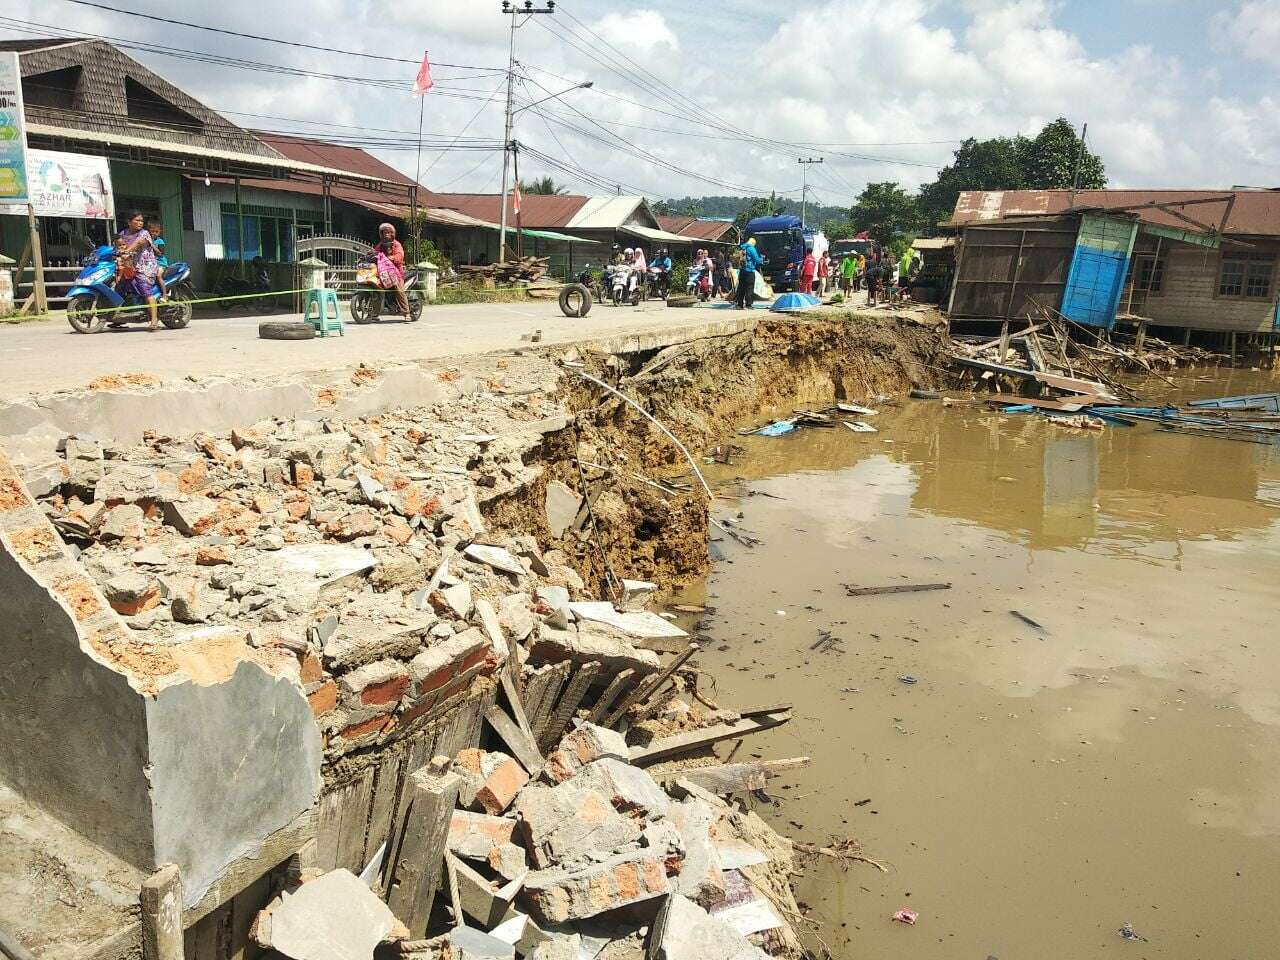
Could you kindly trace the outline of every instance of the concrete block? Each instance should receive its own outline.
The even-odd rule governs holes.
[[[582,937],[578,933],[570,936],[554,936],[538,944],[528,956],[526,960],[580,960],[580,952],[582,944]]]
[[[687,637],[687,632],[654,613],[645,611],[619,612],[611,603],[603,601],[578,601],[570,604],[570,610],[580,620],[589,620],[602,623],[631,637],[639,639],[677,639]]]
[[[134,571],[117,575],[108,580],[104,587],[104,595],[114,611],[124,616],[135,616],[158,605],[161,598],[160,584],[153,578]]]
[[[615,731],[589,723],[584,723],[563,737],[558,747],[547,759],[545,775],[551,782],[560,783],[566,781],[586,765],[602,758],[609,757],[622,761],[628,758],[628,748],[624,737]]]
[[[85,461],[102,461],[104,456],[103,446],[98,440],[70,437],[65,441],[64,454],[68,461],[78,460]]]
[[[444,589],[441,593],[447,605],[459,619],[465,619],[470,615],[473,603],[471,586],[464,582]]]
[[[504,845],[512,843],[517,824],[514,819],[457,809],[452,815],[448,837],[448,849],[464,859],[486,861],[492,851]],[[454,773],[460,772],[455,764]]]
[[[639,840],[642,828],[636,821],[618,814],[604,795],[567,783],[554,787],[537,784],[526,787],[516,799],[513,810],[521,821],[521,834],[532,863],[539,870],[606,858]]]
[[[536,588],[536,595],[537,599],[552,609],[568,608],[571,598],[569,590],[565,587],[553,585],[544,585]]]
[[[580,768],[569,782],[575,785],[595,791],[607,797],[620,813],[637,813],[650,818],[665,816],[673,802],[647,771],[612,757],[603,757]],[[555,760],[554,753],[548,761],[548,768]]]
[[[530,654],[535,661],[558,662],[567,660],[579,665],[594,661],[600,662],[606,673],[616,673],[628,668],[642,674],[657,672],[661,663],[656,652],[635,648],[623,639],[593,632],[556,630],[544,624],[538,627],[537,636],[531,641]]]
[[[348,670],[382,659],[412,657],[420,648],[423,634],[435,620],[432,616],[421,616],[409,624],[401,624],[363,620],[344,620],[322,644],[322,654],[326,665],[333,673]]]
[[[563,483],[552,480],[547,485],[544,505],[549,529],[553,538],[560,538],[573,523],[582,505],[582,500],[575,491]]]
[[[171,614],[176,622],[188,624],[206,623],[215,611],[215,605],[198,580],[191,577],[182,577],[170,581],[170,590]]]
[[[537,624],[537,619],[532,610],[532,598],[524,593],[505,596],[500,602],[498,612],[499,622],[502,627],[513,635],[517,642],[522,642],[532,633]]]
[[[660,897],[668,893],[670,889],[663,860],[644,851],[624,853],[601,862],[574,869],[553,869],[534,871],[525,878],[523,894],[533,913],[545,924],[558,924],[589,918],[608,911]]]
[[[187,536],[196,536],[206,533],[211,529],[217,518],[217,509],[210,499],[203,497],[188,497],[180,500],[164,502],[163,517],[165,523]]]
[[[505,843],[493,848],[486,859],[488,866],[497,874],[505,880],[512,881],[526,874],[529,869],[526,852],[523,847],[512,843]]]
[[[669,820],[678,830],[685,853],[680,871],[674,882],[675,890],[707,909],[722,900],[725,894],[725,884],[721,859],[713,840],[713,829],[720,815],[702,800],[690,799],[679,803],[671,804],[668,813]]]
[[[106,541],[141,538],[145,531],[143,510],[135,504],[122,504],[108,510],[103,518],[98,530],[99,539]]]
[[[453,929],[446,935],[459,960],[515,960],[515,949],[513,945],[474,928],[462,926]]]
[[[700,906],[680,894],[672,894],[663,905],[650,931],[646,960],[767,960],[767,955],[724,922],[710,915]]]
[[[134,463],[124,463],[108,472],[94,487],[94,500],[105,504],[148,502],[165,502],[180,496],[176,475],[156,468]]]
[[[369,960],[380,943],[408,936],[408,931],[371,889],[348,870],[339,869],[305,883],[292,893],[285,893],[259,914],[253,935],[258,944],[295,960]]]
[[[488,814],[496,815],[506,810],[530,778],[522,766],[512,758],[496,767],[477,791],[474,802]]]
[[[485,564],[497,570],[519,577],[526,576],[526,570],[516,557],[504,548],[489,545],[472,543],[464,549],[464,555],[471,559]]]

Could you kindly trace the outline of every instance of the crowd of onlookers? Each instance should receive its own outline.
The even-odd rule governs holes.
[[[855,292],[866,290],[868,304],[900,302],[903,293],[918,274],[922,266],[921,257],[911,248],[899,259],[895,259],[887,247],[874,243],[867,253],[847,252],[838,261],[824,251],[820,256],[808,251],[802,264],[798,289],[801,293],[811,293],[821,297],[838,288],[847,302]]]

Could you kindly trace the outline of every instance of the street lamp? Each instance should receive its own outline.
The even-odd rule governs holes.
[[[513,116],[526,110],[546,102],[563,96],[576,90],[583,89],[591,89],[594,85],[594,81],[587,81],[525,105],[512,112]]]

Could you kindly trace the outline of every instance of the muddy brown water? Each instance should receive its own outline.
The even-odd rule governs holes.
[[[794,722],[745,741],[738,758],[812,756],[812,767],[770,785],[780,805],[756,807],[786,834],[813,842],[850,835],[891,868],[816,866],[799,889],[835,958],[866,960],[989,958],[1256,958],[1280,956],[1280,517],[1280,447],[1112,426],[1097,434],[1061,429],[1038,417],[906,400],[870,419],[878,434],[812,428],[782,438],[742,438],[745,453],[730,466],[707,467],[711,481],[742,496],[717,507],[763,541],[752,550],[720,538],[713,573],[679,598],[713,606],[700,631],[712,641],[703,658],[722,702],[746,707],[791,701]],[[1188,398],[1280,390],[1280,376],[1208,369],[1190,374],[1176,391],[1157,383],[1143,385],[1147,398]],[[944,581],[953,587],[936,592],[850,598],[842,586]],[[889,920],[903,906],[920,913],[914,927]],[[839,640],[834,650],[814,650],[822,630]],[[1127,921],[1147,942],[1128,942],[1117,931]]]

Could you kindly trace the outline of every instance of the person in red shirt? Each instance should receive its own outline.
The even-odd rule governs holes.
[[[802,293],[812,294],[813,282],[817,268],[817,262],[812,250],[807,251],[801,266],[800,275],[797,290]]]
[[[395,267],[399,276],[394,278],[394,286],[390,287],[394,296],[398,311],[403,319],[409,320],[411,316],[404,280],[405,272],[405,255],[403,247],[396,237],[395,227],[389,223],[384,223],[379,226],[379,241],[374,250],[384,255]]]
[[[825,295],[828,283],[828,278],[830,274],[831,262],[828,253],[824,251],[821,257],[817,258],[817,267],[816,271],[817,285],[817,294],[820,298]]]

